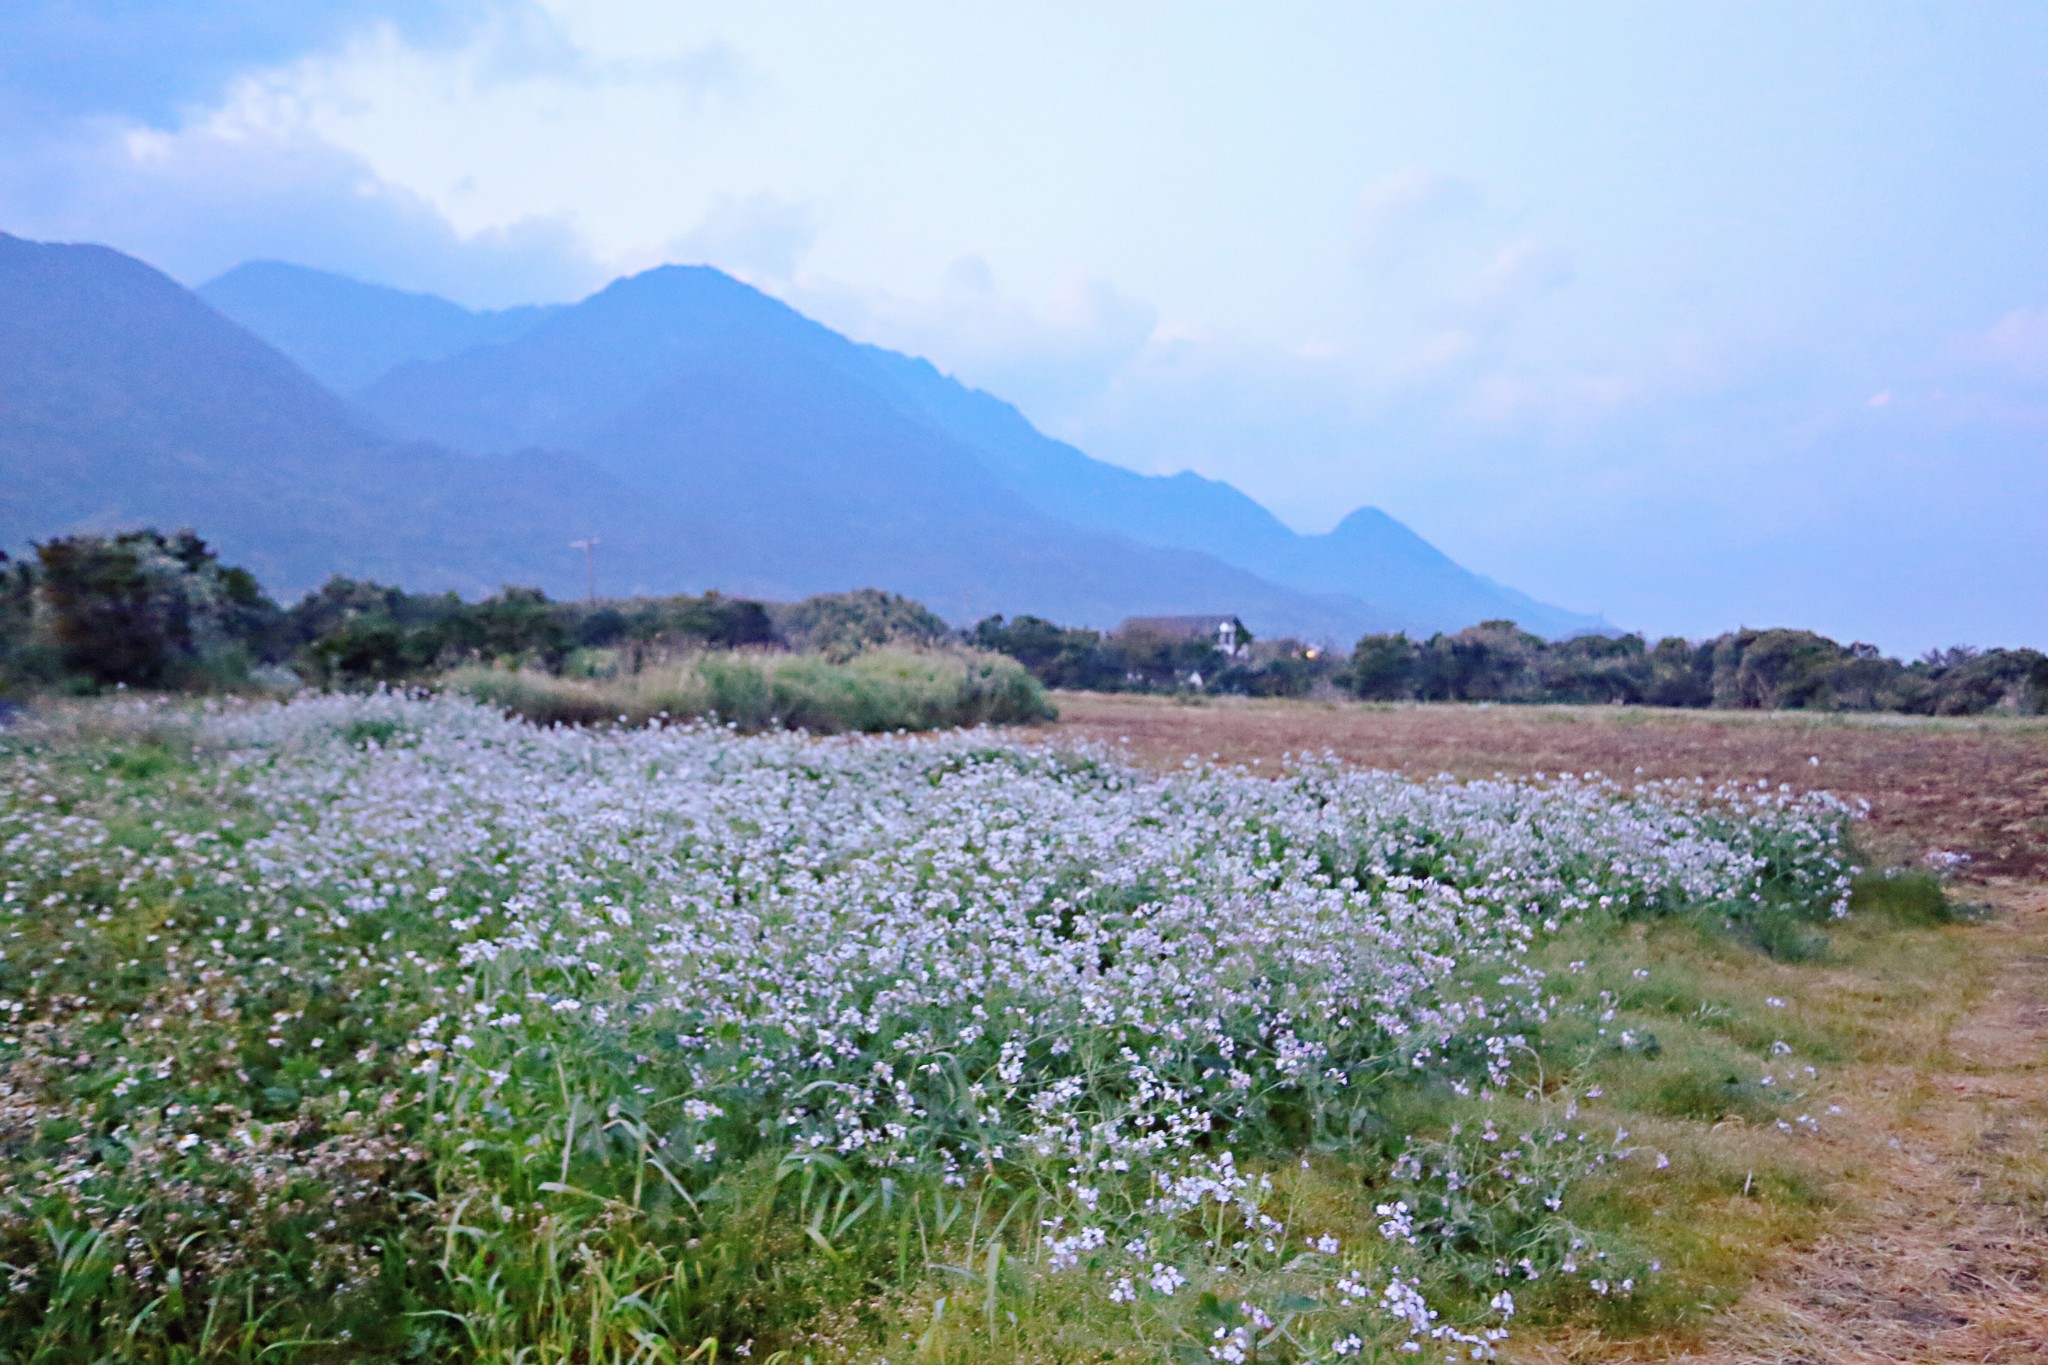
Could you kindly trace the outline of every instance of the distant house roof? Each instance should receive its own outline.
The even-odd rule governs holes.
[[[1137,633],[1176,639],[1214,638],[1225,625],[1241,629],[1242,624],[1234,614],[1221,613],[1206,615],[1144,616],[1126,618],[1116,629],[1118,635]]]

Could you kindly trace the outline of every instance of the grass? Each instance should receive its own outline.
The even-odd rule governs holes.
[[[26,1360],[273,1360],[710,1361],[745,1348],[784,1361],[1184,1360],[1329,1358],[1341,1282],[1420,1276],[1449,1321],[1479,1323],[1507,1265],[1531,1256],[1543,1276],[1510,1273],[1518,1329],[1546,1339],[1682,1340],[1738,1296],[1779,1249],[1815,1238],[1849,1199],[1828,1141],[1839,1078],[1863,1066],[1934,1067],[1949,1025],[1987,979],[1985,954],[1937,881],[1919,874],[1859,879],[1847,921],[1787,916],[1816,940],[1786,954],[1722,906],[1570,917],[1533,948],[1547,1003],[1492,1086],[1484,1066],[1380,1076],[1370,1103],[1289,1108],[1278,1091],[1254,1131],[1232,1136],[1263,1213],[1299,1237],[1336,1236],[1341,1255],[1266,1254],[1214,1200],[1147,1229],[1143,1256],[1084,1246],[1073,1271],[1049,1263],[1046,1239],[1080,1225],[1066,1167],[995,1158],[951,1176],[763,1138],[732,1113],[685,1114],[704,1077],[663,1032],[578,1027],[558,997],[607,998],[605,984],[544,962],[457,961],[448,928],[492,915],[518,859],[558,857],[475,833],[438,915],[409,892],[435,877],[378,852],[336,882],[305,883],[263,850],[286,811],[250,778],[293,762],[291,743],[232,747],[202,724],[89,708],[83,723],[14,742],[7,754],[4,914],[0,1225],[0,1356]],[[359,772],[395,776],[433,737],[407,707],[370,701],[336,729]],[[531,1016],[519,1048],[460,1047],[440,1021],[483,1006]],[[472,837],[457,805],[385,811],[418,827],[392,834],[391,850]],[[1146,1264],[1195,1266],[1237,1238],[1229,1272],[1172,1295],[1145,1290]],[[578,876],[560,890],[593,908],[636,894],[631,878]],[[1414,1247],[1379,1232],[1397,1199],[1428,1225]],[[325,824],[347,823],[355,777],[313,796]],[[1004,758],[974,749],[930,769],[943,782]],[[758,891],[756,853],[734,865],[734,912]],[[692,1152],[711,1140],[733,1153],[708,1179]],[[944,857],[913,866],[911,886],[944,887]],[[1102,1285],[1135,1272],[1137,1298],[1106,1300]],[[1507,1143],[1550,1156],[1506,1168],[1496,1160]],[[965,1124],[980,1111],[970,1071],[958,1076]],[[1402,1340],[1364,1330],[1361,1359]],[[957,1036],[931,1055],[936,1066],[967,1051]],[[574,772],[603,751],[561,749]],[[613,968],[622,979],[652,967],[629,955]],[[1455,1167],[1472,1178],[1457,1189],[1431,1173]]]
[[[748,732],[796,728],[814,733],[917,731],[961,726],[1038,722],[1056,715],[1038,682],[1020,665],[1004,656],[972,651],[880,647],[840,660],[818,653],[785,654],[755,651],[707,652],[615,679],[575,679],[530,672],[467,667],[444,678],[445,687],[542,725],[644,724],[656,720],[710,719]]]
[[[1932,876],[1913,872],[1859,877],[1850,918],[1827,926],[1821,949],[1787,961],[1709,915],[1627,926],[1597,942],[1556,942],[1553,955],[1580,954],[1584,971],[1561,973],[1616,1011],[1607,1036],[1583,1039],[1612,1120],[1669,1157],[1668,1181],[1613,1180],[1600,1194],[1604,1219],[1644,1236],[1667,1271],[1625,1316],[1600,1324],[1554,1316],[1527,1345],[1529,1359],[1635,1358],[1695,1348],[1710,1335],[1709,1359],[1851,1358],[1850,1335],[1820,1347],[1747,1324],[1739,1330],[1763,1335],[1733,1343],[1725,1313],[1764,1275],[1781,1276],[1815,1245],[1846,1234],[1850,1247],[1899,1243],[1918,1231],[1893,1210],[1901,1136],[1914,1136],[1918,1108],[1958,1065],[1950,1039],[2004,966],[2000,949]],[[2048,1142],[2034,1142],[1992,1188],[1984,1180],[1984,1155],[1961,1155],[1979,1197],[1993,1204],[2022,1203],[2048,1172]],[[1813,1304],[1857,1297],[1868,1289],[1805,1290],[1786,1310],[1809,1327],[1819,1316]],[[1655,1040],[1654,1046],[1616,1046],[1616,1028]],[[1892,1347],[1911,1355],[1929,1348],[1907,1340]],[[1912,1221],[1940,1216],[1932,1209],[1916,1209]]]

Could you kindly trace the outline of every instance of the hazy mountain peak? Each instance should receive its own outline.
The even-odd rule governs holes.
[[[1376,506],[1364,505],[1348,514],[1322,538],[1333,545],[1352,546],[1393,543],[1416,555],[1430,557],[1450,565],[1453,561],[1413,530]]]
[[[573,579],[572,557],[552,547],[591,529],[594,508],[632,502],[575,459],[492,468],[471,456],[378,438],[357,412],[274,349],[159,272],[132,258],[101,247],[46,245],[0,236],[0,544],[13,553],[32,541],[76,531],[193,527],[281,594],[309,588],[331,573],[372,576],[420,587],[486,591],[561,563],[560,583]],[[625,518],[605,530],[625,542]]]
[[[443,358],[473,346],[509,340],[526,332],[557,310],[550,306],[529,306],[493,311],[473,311],[438,297],[360,281],[347,276],[276,261],[248,262],[199,287],[197,293],[221,313],[267,340],[332,389],[345,393],[356,391],[402,363]]]
[[[1509,615],[1545,634],[1568,634],[1600,623],[1532,601],[1463,569],[1380,509],[1359,508],[1325,536],[1299,536],[1237,488],[1190,471],[1155,477],[1104,463],[1041,433],[1010,403],[952,380],[928,361],[849,341],[779,300],[708,265],[664,265],[619,279],[575,304],[492,315],[316,272],[266,266],[235,271],[207,288],[227,310],[312,368],[328,374],[382,372],[357,392],[363,407],[392,432],[482,453],[548,448],[581,452],[621,477],[766,509],[804,499],[835,501],[843,517],[883,518],[912,505],[947,505],[951,527],[1031,518],[1121,537],[1165,550],[1200,553],[1316,601],[1276,607],[1253,627],[1336,636],[1365,621],[1428,631]],[[940,596],[942,611],[970,610]],[[776,536],[768,525],[743,535]]]

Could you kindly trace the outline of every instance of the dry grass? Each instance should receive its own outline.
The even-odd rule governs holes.
[[[1778,1265],[1686,1360],[1746,1362],[2048,1361],[2048,1203],[2048,890],[2007,885],[1989,888],[1999,917],[1965,932],[1976,939],[1984,974],[1979,989],[1952,1003],[1932,1056],[1855,1066],[1840,1078],[1841,1090],[1858,1099],[1858,1123],[1829,1139],[1845,1172],[1845,1213],[1818,1241]]]
[[[1061,694],[1059,734],[1116,744],[1138,761],[1167,768],[1194,754],[1265,767],[1294,751],[1330,749],[1350,761],[1423,774],[1600,770],[1618,778],[1699,776],[1823,787],[1872,803],[1864,842],[1880,855],[1904,861],[1936,848],[1971,854],[1965,897],[1990,904],[1985,922],[1931,927],[1865,922],[1840,933],[1826,963],[1783,967],[1801,1025],[1838,1048],[1815,1103],[1841,1106],[1819,1135],[1793,1145],[1748,1124],[1722,1123],[1694,1142],[1695,1161],[1769,1171],[1808,1188],[1800,1199],[1718,1196],[1698,1182],[1689,1207],[1656,1212],[1689,1217],[1713,1274],[1746,1289],[1735,1303],[1649,1337],[1574,1327],[1523,1339],[1515,1358],[1530,1361],[1847,1362],[2048,1361],[2048,884],[2048,724],[2038,720],[1925,721],[1900,718],[1665,712],[1628,708],[1331,705],[1226,699],[1190,706],[1162,698]]]

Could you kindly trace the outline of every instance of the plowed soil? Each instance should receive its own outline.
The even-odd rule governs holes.
[[[1323,703],[1214,698],[1194,704],[1152,696],[1059,693],[1055,734],[1115,744],[1145,766],[1173,766],[1194,755],[1268,767],[1299,751],[1331,751],[1346,761],[1420,776],[1598,772],[1618,780],[1704,777],[1711,781],[1769,781],[1869,801],[1872,813],[1862,839],[1874,851],[1904,862],[1935,852],[1967,854],[1967,876],[2048,879],[2048,719],[2000,717],[1951,721],[1904,717],[1672,711],[1647,708]]]

